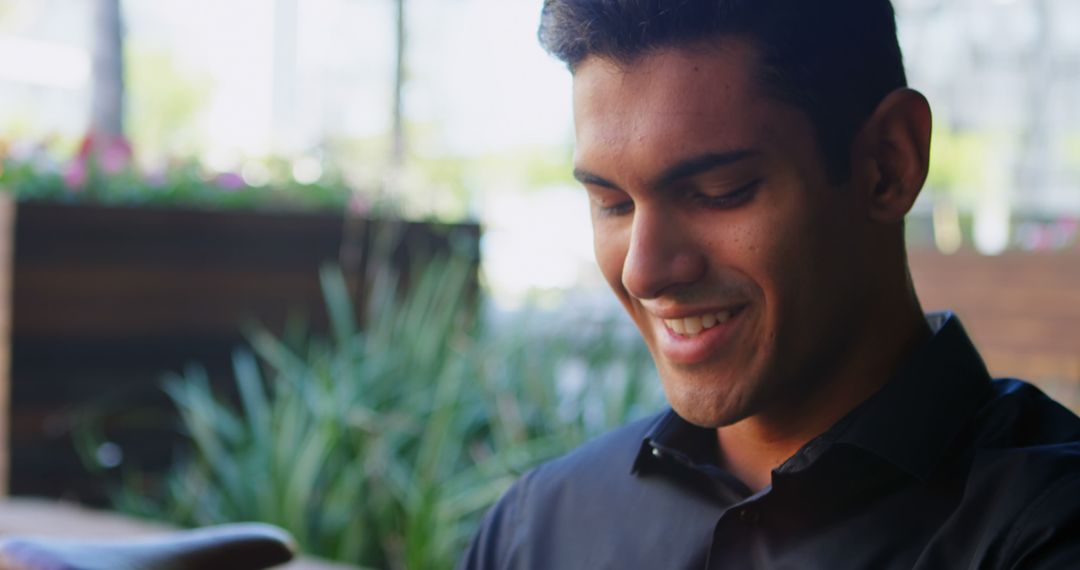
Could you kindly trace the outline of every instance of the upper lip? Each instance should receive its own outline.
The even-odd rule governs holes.
[[[646,311],[658,318],[662,320],[675,320],[728,311],[733,311],[743,308],[747,303],[742,302],[724,305],[699,308],[694,308],[676,307],[661,309],[651,309],[646,306]]]

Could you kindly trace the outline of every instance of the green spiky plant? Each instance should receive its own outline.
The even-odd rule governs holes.
[[[179,409],[191,443],[190,454],[167,475],[164,491],[151,500],[135,482],[117,498],[120,509],[190,526],[257,519],[290,529],[307,552],[366,567],[423,569],[452,567],[483,513],[521,473],[603,431],[659,407],[660,399],[650,358],[636,337],[620,335],[614,320],[573,319],[554,327],[539,327],[540,311],[526,311],[501,327],[480,320],[471,285],[473,265],[451,257],[428,262],[403,296],[393,275],[377,275],[368,294],[364,321],[358,324],[341,272],[328,268],[320,275],[334,333],[328,341],[310,341],[298,347],[266,332],[252,333],[250,350],[237,351],[233,362],[240,403],[235,407],[213,393],[204,372],[196,366],[167,380],[167,390]]]

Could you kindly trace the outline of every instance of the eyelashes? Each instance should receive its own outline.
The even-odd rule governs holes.
[[[598,210],[603,217],[619,217],[628,214],[633,211],[633,201],[627,200],[612,206],[598,206]]]
[[[741,205],[749,201],[754,195],[763,180],[757,179],[732,191],[719,196],[711,196],[697,192],[692,192],[692,199],[701,205],[706,207],[720,209],[730,209]]]
[[[679,191],[687,202],[698,207],[720,210],[734,209],[747,203],[752,199],[763,181],[762,179],[757,179],[734,190],[718,196],[712,196],[690,188]],[[631,213],[634,209],[634,202],[628,199],[609,206],[604,206],[596,201],[598,213],[603,217],[619,217]]]

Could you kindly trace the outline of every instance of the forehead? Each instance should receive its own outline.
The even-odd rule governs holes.
[[[646,169],[673,158],[703,153],[769,146],[780,142],[783,132],[798,112],[766,95],[760,84],[757,51],[747,42],[732,40],[719,45],[661,49],[629,63],[620,63],[594,56],[583,61],[576,70],[574,80],[574,111],[577,142],[576,157],[579,166],[600,163],[618,157],[623,166],[630,161]]]

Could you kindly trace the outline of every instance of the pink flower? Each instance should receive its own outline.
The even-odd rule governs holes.
[[[373,204],[369,198],[356,191],[351,191],[347,203],[347,208],[351,213],[359,215],[365,215],[370,214],[373,208]]]
[[[63,177],[65,185],[70,189],[76,191],[81,191],[86,182],[87,174],[87,170],[85,160],[76,159],[69,163],[66,168]]]
[[[233,191],[238,190],[246,186],[245,182],[241,176],[235,173],[220,173],[215,179],[215,183],[224,190]]]
[[[126,169],[130,165],[133,154],[131,146],[123,136],[115,135],[101,134],[90,131],[83,139],[76,155],[65,169],[64,178],[65,183],[71,190],[81,190],[87,182],[90,161],[92,160],[107,174],[116,174]]]
[[[100,151],[98,158],[103,171],[109,174],[115,174],[120,172],[127,168],[132,156],[131,149],[123,139],[117,139],[107,144]]]

